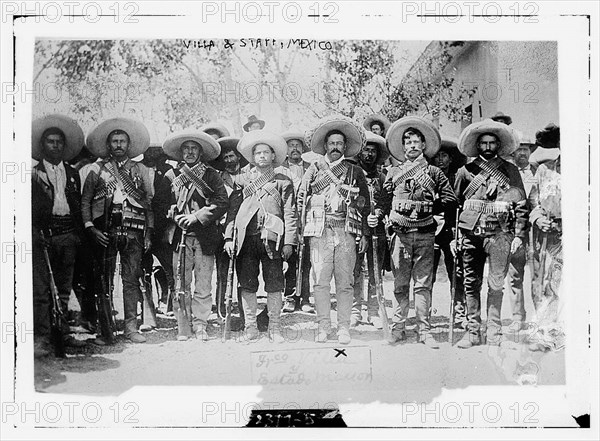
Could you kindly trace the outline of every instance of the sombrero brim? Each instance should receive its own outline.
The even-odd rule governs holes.
[[[431,158],[439,151],[441,144],[441,138],[438,130],[432,123],[422,118],[414,116],[408,116],[395,121],[391,126],[386,135],[386,139],[388,144],[388,148],[392,156],[402,162],[405,161],[403,138],[405,131],[411,128],[416,129],[422,133],[425,138],[426,147],[423,153],[426,157]]]
[[[42,153],[41,138],[45,130],[56,127],[61,130],[65,136],[65,144],[63,152],[63,161],[69,161],[77,156],[84,146],[84,135],[82,130],[78,123],[72,118],[65,116],[56,114],[52,114],[34,120],[32,124],[32,157],[40,162],[42,158]]]
[[[479,156],[477,149],[477,141],[480,136],[487,133],[495,135],[499,140],[501,145],[497,153],[500,156],[506,156],[511,154],[516,149],[517,143],[517,138],[512,129],[508,126],[502,123],[497,122],[490,119],[487,119],[470,125],[464,129],[459,138],[458,145],[460,152],[469,157],[475,157]]]
[[[504,116],[497,116],[490,118],[494,121],[503,123],[507,125],[513,124],[512,123],[512,119],[510,116],[506,116],[506,115]]]
[[[230,151],[236,152],[240,157],[239,163],[241,168],[246,166],[248,162],[239,152],[237,148],[240,138],[234,137],[224,137],[217,140],[221,148],[221,152],[217,158],[210,163],[211,166],[218,170],[224,171],[225,165],[223,158],[224,154]]]
[[[560,155],[561,150],[558,148],[537,148],[530,156],[528,161],[532,164],[540,164],[549,161],[553,161],[557,160]]]
[[[263,129],[265,125],[265,121],[258,119],[256,120],[249,121],[243,125],[243,130],[247,132],[248,132],[248,128],[253,124],[255,123],[259,123],[261,126],[261,130]]]
[[[254,164],[253,149],[257,144],[267,144],[275,151],[275,159],[273,163],[273,167],[276,167],[282,164],[285,160],[287,156],[287,145],[283,137],[272,132],[261,130],[255,130],[248,133],[241,138],[237,148],[240,153],[250,164]]]
[[[219,133],[220,134],[219,138],[226,137],[230,136],[230,133],[228,129],[223,125],[219,123],[213,122],[205,125],[200,128],[200,131],[204,132],[211,131],[215,131]]]
[[[386,133],[391,125],[391,123],[389,119],[383,115],[379,114],[372,114],[367,116],[363,122],[363,126],[367,131],[371,131],[371,125],[375,122],[380,122],[384,127],[384,133]]]
[[[340,116],[335,116],[321,121],[314,129],[307,131],[305,135],[306,145],[310,146],[312,151],[322,155],[326,155],[325,140],[325,136],[332,130],[338,130],[346,135],[346,149],[344,156],[347,158],[353,157],[359,153],[366,143],[366,134],[364,129],[352,120],[346,117]]]
[[[389,158],[390,154],[389,150],[388,150],[386,141],[384,137],[377,135],[367,130],[366,135],[366,144],[372,143],[378,146],[379,150],[377,161],[378,164],[382,164]]]
[[[204,162],[210,162],[219,156],[221,150],[220,146],[214,138],[206,133],[201,131],[186,131],[173,134],[166,139],[163,144],[163,149],[168,156],[173,159],[179,161],[183,160],[181,146],[185,141],[192,141],[197,142],[202,148],[201,160]]]
[[[282,133],[282,137],[285,139],[286,143],[290,141],[291,140],[296,139],[301,141],[303,145],[303,153],[306,152],[310,151],[310,149],[307,145],[305,141],[304,134],[304,132],[298,131],[289,131]]]
[[[128,155],[131,159],[144,153],[150,145],[150,136],[148,131],[144,124],[138,121],[128,118],[119,117],[107,120],[101,123],[92,130],[87,136],[86,145],[93,154],[98,157],[104,158],[109,155],[109,150],[107,144],[108,135],[115,130],[123,130],[128,134],[130,141]]]

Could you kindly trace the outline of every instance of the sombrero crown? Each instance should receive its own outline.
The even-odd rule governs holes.
[[[221,149],[221,147],[213,137],[202,131],[194,130],[187,130],[171,134],[164,142],[163,149],[168,156],[180,162],[183,159],[181,145],[187,141],[193,141],[199,144],[202,149],[201,160],[204,162],[208,162],[213,160],[219,156]]]
[[[204,132],[208,132],[213,131],[218,133],[219,134],[219,138],[230,136],[230,133],[228,129],[223,125],[217,122],[210,122],[200,128],[200,131]]]
[[[497,137],[500,143],[500,147],[497,153],[499,157],[511,154],[517,148],[517,138],[512,129],[505,124],[488,119],[474,123],[465,128],[459,138],[458,145],[460,152],[469,157],[476,157],[480,155],[477,149],[477,144],[479,137],[485,134],[491,134]]]
[[[380,123],[383,128],[384,134],[386,133],[391,125],[390,120],[385,116],[381,114],[372,114],[367,116],[363,122],[363,126],[367,131],[371,131],[371,126],[375,123]]]
[[[38,161],[42,159],[42,149],[41,140],[42,136],[47,129],[56,128],[62,131],[65,136],[65,144],[63,152],[63,160],[68,161],[76,157],[82,149],[84,145],[84,135],[82,129],[75,120],[69,117],[57,114],[52,114],[34,120],[32,124],[32,157]]]
[[[242,137],[237,147],[239,151],[246,160],[252,164],[254,164],[253,150],[256,145],[261,144],[269,145],[273,150],[275,154],[275,159],[273,163],[273,167],[276,167],[282,164],[285,160],[287,156],[287,145],[283,137],[271,132],[263,130],[257,130],[249,132]]]
[[[106,158],[109,154],[109,150],[107,144],[109,134],[116,130],[122,130],[128,134],[130,142],[128,153],[129,158],[133,158],[145,152],[150,144],[150,136],[148,130],[142,122],[128,118],[122,117],[118,117],[104,121],[94,128],[87,136],[86,144],[91,153],[98,157]]]
[[[316,127],[306,132],[305,137],[306,145],[310,147],[312,151],[323,155],[326,153],[325,144],[325,137],[331,130],[338,130],[344,134],[346,138],[346,150],[343,155],[348,158],[354,156],[360,152],[366,143],[366,135],[365,130],[354,121],[347,117],[340,115],[331,116],[320,121]]]
[[[441,138],[438,129],[430,122],[423,118],[415,116],[406,116],[394,122],[386,133],[386,138],[390,152],[394,157],[402,162],[405,160],[403,138],[405,132],[409,129],[416,129],[425,137],[425,149],[423,153],[425,156],[431,158],[437,153],[441,145]]]

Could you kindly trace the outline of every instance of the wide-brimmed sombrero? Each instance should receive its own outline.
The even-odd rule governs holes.
[[[499,157],[510,155],[516,149],[517,145],[516,137],[513,130],[506,124],[494,121],[490,119],[486,119],[479,122],[474,123],[465,128],[459,137],[458,144],[459,150],[465,155],[469,157],[476,157],[480,155],[477,149],[477,142],[480,136],[486,134],[493,134],[500,140],[500,147],[497,153]]]
[[[347,158],[353,157],[360,152],[366,143],[366,133],[364,129],[354,121],[347,117],[340,115],[328,117],[320,121],[315,128],[308,130],[305,134],[305,141],[307,146],[310,146],[311,150],[322,155],[326,154],[325,141],[325,137],[331,130],[338,130],[344,134],[346,138],[346,150],[343,155]]]
[[[415,116],[406,116],[394,122],[387,132],[386,137],[388,148],[392,156],[402,162],[405,161],[403,138],[405,132],[410,128],[415,129],[422,133],[425,138],[425,149],[423,153],[426,157],[431,158],[437,153],[441,145],[441,138],[438,129],[430,122],[423,118]]]
[[[498,122],[505,123],[503,124],[510,125],[512,122],[512,118],[508,115],[505,114],[501,112],[497,112],[494,116],[491,117],[492,120]]]
[[[367,116],[363,122],[363,126],[367,131],[371,131],[371,127],[373,123],[380,123],[383,127],[384,135],[386,134],[391,124],[390,120],[385,116],[381,114],[372,114]]]
[[[452,163],[451,162],[451,167],[458,169],[467,163],[467,157],[460,152],[458,148],[458,138],[457,138],[443,134],[441,134],[441,144],[440,151],[445,151],[450,155]]]
[[[541,130],[536,132],[536,143],[540,146],[544,148],[558,148],[560,137],[560,130],[558,126],[553,123],[549,123],[545,128]]]
[[[138,156],[146,151],[150,144],[150,136],[148,130],[142,122],[128,118],[122,117],[118,117],[104,121],[94,128],[87,136],[86,145],[93,155],[104,158],[109,155],[109,150],[107,144],[108,135],[115,130],[122,130],[128,134],[130,142],[128,157],[133,158]]]
[[[186,130],[184,131],[175,133],[169,136],[163,143],[163,149],[168,156],[173,159],[179,161],[183,159],[181,147],[182,144],[187,141],[193,141],[199,144],[202,149],[201,160],[204,162],[208,162],[213,160],[219,156],[221,148],[217,141],[211,136],[203,131],[195,130]]]
[[[62,157],[63,161],[69,161],[77,156],[84,146],[84,135],[82,130],[78,123],[73,119],[69,117],[57,114],[52,114],[34,120],[32,124],[32,157],[39,161],[42,159],[42,150],[41,139],[44,132],[50,128],[56,128],[62,131],[65,136],[65,144]]]
[[[366,131],[366,137],[367,139],[366,144],[374,144],[378,146],[379,152],[377,159],[377,164],[382,164],[389,158],[390,154],[384,137],[375,134],[369,131]]]
[[[560,148],[537,148],[530,156],[528,161],[532,164],[540,164],[549,161],[554,161],[558,159],[561,152]]]
[[[200,131],[207,133],[211,131],[217,132],[219,134],[219,138],[230,136],[230,133],[228,129],[223,125],[217,122],[210,122],[200,128]]]
[[[303,153],[306,152],[310,151],[310,149],[305,142],[304,136],[304,132],[300,130],[293,129],[282,133],[282,137],[285,139],[286,143],[291,140],[296,139],[302,142],[303,146]]]
[[[248,120],[243,126],[243,130],[247,132],[249,131],[249,127],[254,123],[259,123],[261,127],[260,126],[261,131],[263,129],[265,125],[265,121],[262,120],[258,118],[254,115],[250,115],[252,116],[249,116]]]
[[[257,144],[265,144],[270,146],[275,152],[275,159],[273,163],[273,167],[276,167],[282,164],[285,160],[287,156],[287,145],[283,137],[271,132],[263,130],[256,130],[250,132],[242,137],[239,142],[237,148],[241,154],[249,163],[254,164],[253,149]]]
[[[228,136],[217,140],[221,148],[221,152],[217,158],[210,163],[211,166],[218,170],[224,171],[225,165],[223,158],[226,153],[233,151],[239,156],[239,160],[240,168],[244,167],[249,163],[240,153],[237,148],[240,138]]]

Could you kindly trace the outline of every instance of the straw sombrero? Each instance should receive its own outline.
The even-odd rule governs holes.
[[[283,137],[271,132],[263,130],[256,130],[250,132],[242,137],[239,142],[237,148],[241,154],[249,163],[254,164],[253,147],[259,144],[267,144],[275,151],[275,159],[273,163],[273,167],[276,167],[282,164],[285,160],[287,156],[287,145]]]
[[[461,134],[458,141],[458,148],[463,154],[469,157],[476,157],[480,155],[477,149],[477,141],[480,136],[484,134],[493,134],[500,140],[500,147],[498,151],[498,156],[505,156],[509,155],[516,149],[517,145],[516,137],[513,130],[505,124],[488,119],[474,123],[465,128]]]
[[[314,152],[322,155],[326,154],[325,141],[325,137],[331,130],[338,130],[346,135],[346,150],[343,155],[347,158],[351,158],[358,154],[362,149],[366,143],[366,134],[364,129],[355,122],[349,118],[341,115],[331,116],[320,121],[316,127],[310,130],[305,133],[305,142]]]
[[[221,152],[217,158],[210,163],[211,166],[218,170],[224,171],[225,167],[225,164],[223,160],[224,155],[230,151],[234,151],[240,157],[239,162],[241,168],[245,167],[249,163],[240,153],[237,148],[240,138],[228,136],[218,139],[217,141],[221,148]]]
[[[383,131],[385,135],[391,125],[390,120],[385,116],[381,114],[372,114],[367,116],[363,122],[363,126],[367,131],[371,131],[372,124],[376,122],[381,124],[383,127]]]
[[[306,152],[310,151],[310,149],[305,142],[304,136],[304,132],[303,132],[299,130],[289,130],[283,133],[282,132],[282,137],[285,139],[286,143],[291,140],[296,139],[302,142],[303,146],[303,153]]]
[[[200,131],[207,133],[209,131],[214,131],[218,133],[219,134],[219,138],[230,136],[230,133],[228,129],[223,125],[217,122],[210,122],[200,128]]]
[[[384,138],[369,131],[366,131],[367,144],[371,143],[377,145],[379,149],[377,160],[377,164],[382,164],[389,158],[390,154],[389,150],[388,150],[385,138]]]
[[[77,156],[84,146],[84,135],[82,129],[75,120],[69,117],[57,114],[52,114],[34,120],[32,124],[32,157],[40,162],[42,158],[42,152],[41,139],[44,132],[50,128],[58,128],[65,134],[65,143],[62,160],[69,161]]]
[[[213,160],[219,156],[221,149],[221,147],[213,137],[202,131],[194,130],[187,130],[175,133],[169,136],[163,143],[163,149],[168,156],[173,159],[179,161],[183,160],[181,145],[187,141],[193,141],[199,144],[202,149],[201,160],[204,162],[208,162]]]
[[[107,144],[108,135],[115,130],[122,130],[126,132],[130,139],[130,143],[129,150],[127,154],[130,159],[138,156],[146,151],[150,144],[150,136],[148,130],[142,122],[128,118],[122,117],[118,117],[104,121],[94,128],[87,136],[86,145],[93,155],[104,158],[109,155],[109,150]]]
[[[406,116],[394,122],[387,132],[386,137],[388,148],[392,156],[402,162],[405,161],[403,138],[405,132],[410,128],[416,129],[424,135],[426,146],[423,155],[429,158],[433,157],[438,151],[441,145],[441,138],[438,129],[430,122],[423,118],[415,116]]]

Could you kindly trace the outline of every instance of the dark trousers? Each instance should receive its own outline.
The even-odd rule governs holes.
[[[47,249],[55,283],[58,291],[64,319],[62,325],[63,333],[68,333],[69,326],[66,320],[69,299],[72,287],[73,275],[77,249],[80,243],[80,237],[73,232],[47,237],[49,245]],[[43,338],[47,338],[50,333],[51,295],[50,286],[50,274],[44,256],[44,247],[35,237],[32,242],[33,294],[34,336]]]
[[[310,271],[311,267],[310,258],[310,241],[306,238],[304,238],[304,242],[302,268],[302,284],[300,296],[300,302],[296,304],[296,308],[298,308],[303,304],[309,303],[310,291]],[[297,248],[296,248],[286,263],[288,263],[288,269],[285,275],[285,283],[284,296],[289,299],[292,300],[296,293],[297,274],[299,261]]]
[[[379,307],[377,299],[377,288],[375,282],[373,246],[373,242],[371,237],[369,237],[368,246],[366,253],[368,273],[368,292],[367,307],[369,316],[379,316]],[[363,292],[364,288],[363,275],[364,262],[365,258],[365,253],[361,254],[357,253],[357,258],[354,270],[354,297],[352,309],[352,315],[360,319],[364,293]],[[378,238],[378,270],[381,275],[387,248],[387,240],[384,235]]]
[[[524,295],[523,284],[525,268],[527,261],[528,240],[524,240],[522,246],[518,249],[516,253],[511,256],[508,272],[510,288],[510,298],[512,309],[512,320],[521,322],[526,320],[526,313],[524,303]]]
[[[502,304],[504,280],[508,271],[511,244],[514,236],[509,232],[501,232],[488,236],[477,236],[467,232],[463,238],[464,287],[467,305],[468,328],[470,333],[478,333],[481,325],[481,310],[480,297],[483,280],[484,264],[489,260],[488,276],[487,321],[488,330],[495,328],[491,332],[498,334],[501,328],[500,316]]]
[[[144,277],[148,290],[152,287],[151,279],[153,272],[153,256],[157,257],[158,261],[162,268],[162,271],[158,271],[155,275],[157,284],[160,288],[160,296],[159,300],[163,303],[167,303],[169,292],[173,293],[175,284],[174,280],[173,265],[173,252],[169,244],[161,240],[162,233],[153,235],[152,247],[143,254],[142,264],[142,268],[144,272]]]
[[[94,269],[93,260],[94,258],[93,245],[87,237],[84,237],[77,248],[73,279],[73,290],[79,303],[81,311],[81,319],[95,325],[97,321],[97,309],[94,291]]]
[[[443,253],[445,266],[450,283],[452,284],[454,268],[454,258],[450,248],[450,244],[453,239],[452,230],[444,228],[435,238],[434,251],[433,283],[435,283],[439,263],[441,258],[441,254]],[[465,301],[464,294],[464,289],[462,263],[461,255],[459,253],[456,271],[456,276],[455,305],[459,303],[464,305]]]

